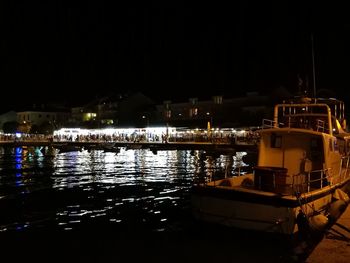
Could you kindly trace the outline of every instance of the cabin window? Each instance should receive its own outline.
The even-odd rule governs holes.
[[[346,143],[346,153],[349,154],[350,154],[350,140],[347,140]]]
[[[281,148],[282,142],[282,136],[277,136],[276,134],[272,134],[271,137],[271,148]]]
[[[329,139],[329,149],[330,151],[334,151],[334,146],[333,148],[334,144],[333,146],[333,140],[331,139]]]
[[[169,119],[170,117],[171,119],[171,110],[166,110],[165,113],[165,117]]]
[[[310,159],[313,161],[323,161],[324,157],[323,156],[323,146],[322,139],[320,138],[313,138],[311,139],[310,152]]]
[[[333,138],[333,144],[334,146],[333,147],[334,151],[339,151],[338,139],[337,141],[336,137],[334,140]]]
[[[312,139],[311,142],[311,148],[317,148],[318,146],[318,140],[316,139]]]
[[[338,143],[339,151],[341,154],[345,154],[345,141],[343,140],[338,140]]]

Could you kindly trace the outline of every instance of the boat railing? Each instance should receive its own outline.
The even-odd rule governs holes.
[[[321,189],[325,186],[329,185],[330,179],[332,177],[330,173],[328,172],[332,169],[330,168],[326,169],[314,170],[307,173],[307,178],[305,183],[307,187],[307,192],[309,192],[312,190],[317,189]],[[295,178],[294,176],[293,179]]]
[[[244,188],[248,188],[270,192],[285,195],[294,195],[304,193],[306,193],[329,186],[337,184],[342,182],[350,177],[349,171],[350,157],[348,156],[342,159],[342,162],[340,172],[335,174],[331,172],[332,168],[313,170],[306,173],[292,175],[287,175],[285,168],[271,167],[255,167],[254,169],[253,177],[249,176],[247,177],[242,174],[233,176],[234,180],[231,184],[230,179],[229,179],[232,175],[225,174],[224,180],[219,180],[217,184],[216,181],[211,178],[207,178],[200,182],[194,183],[198,185],[208,185],[211,187],[225,187],[240,186]]]
[[[331,168],[315,170],[309,172],[304,174],[298,174],[292,176],[292,183],[285,183],[277,184],[275,183],[282,180],[276,179],[276,175],[273,174],[274,186],[277,190],[277,192],[281,191],[287,194],[296,193],[307,193],[314,190],[323,188],[327,186],[332,185],[343,182],[345,180],[350,176],[348,171],[349,167],[350,157],[346,156],[347,157],[342,158],[342,163],[338,174],[333,174],[329,171],[333,170]]]
[[[350,156],[348,155],[341,157],[340,169],[339,167],[339,177],[340,181],[346,178],[343,178],[349,176],[349,172]]]
[[[316,131],[321,132],[325,132],[325,123],[326,125],[325,121],[321,120],[322,119],[317,119],[316,122]]]
[[[268,119],[263,119],[262,124],[262,129],[267,129],[276,127],[283,126],[283,123],[279,123],[276,125],[275,126],[276,122],[275,121]]]
[[[307,104],[303,103],[297,104],[290,103],[292,104],[279,104],[275,105],[274,114],[274,123],[276,128],[278,127],[277,122],[281,121],[285,123],[284,127],[294,128],[309,129],[320,132],[329,133],[327,134],[333,135],[333,128],[332,117],[334,121],[334,117],[338,115],[332,115],[332,111],[328,105],[323,103]]]
[[[324,120],[317,118],[317,115],[313,116],[296,116],[288,115],[290,116],[285,116],[284,122],[280,122],[276,123],[275,121],[268,119],[263,119],[262,128],[262,129],[277,128],[299,128],[317,131],[318,132],[328,133],[327,123]],[[314,119],[311,118],[313,117]]]
[[[267,167],[262,166],[254,168],[254,189],[277,193],[280,194],[286,194],[288,195],[298,193],[304,193],[309,192],[316,189],[320,189],[330,184],[335,179],[331,179],[332,175],[330,172],[330,168],[326,169],[314,170],[307,173],[298,174],[294,175],[287,175],[287,168],[273,167]]]
[[[343,182],[345,180],[349,177],[348,166],[350,162],[349,157],[342,158],[343,163],[339,173],[332,173],[330,168],[314,170],[304,173],[292,175],[287,175],[287,168],[273,167],[266,167],[262,166],[254,168],[254,172],[253,176],[254,180],[254,189],[283,194],[287,194],[306,193],[332,185]]]

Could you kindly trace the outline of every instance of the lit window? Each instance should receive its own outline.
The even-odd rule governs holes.
[[[214,104],[222,104],[223,103],[223,99],[222,96],[214,96],[213,99]]]

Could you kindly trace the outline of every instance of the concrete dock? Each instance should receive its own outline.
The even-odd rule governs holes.
[[[25,146],[30,147],[47,146],[51,146],[55,148],[59,148],[59,146],[66,145],[75,146],[79,148],[86,148],[97,147],[103,145],[112,145],[119,148],[123,147],[127,149],[148,149],[155,152],[159,151],[178,150],[201,150],[214,153],[223,154],[234,154],[237,152],[243,151],[256,152],[258,148],[258,146],[254,144],[237,143],[233,144],[229,143],[207,142],[170,142],[166,143],[156,142],[134,142],[120,141],[116,142],[100,141],[56,141],[40,140],[33,141],[29,140],[21,141],[9,141],[0,141],[0,146],[9,147],[14,147]]]
[[[350,207],[349,205],[345,211],[333,226],[329,229],[320,242],[316,245],[307,258],[305,262],[309,263],[324,262],[341,263],[350,262]]]

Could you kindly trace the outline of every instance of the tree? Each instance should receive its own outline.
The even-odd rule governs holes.
[[[24,133],[29,133],[31,128],[31,125],[28,123],[21,123],[17,125],[17,131]]]
[[[54,128],[54,127],[51,122],[43,122],[38,128],[38,132],[41,134],[53,134]]]
[[[17,130],[18,123],[15,121],[9,121],[11,122],[6,122],[3,124],[3,128],[2,128],[4,133],[15,133]]]

